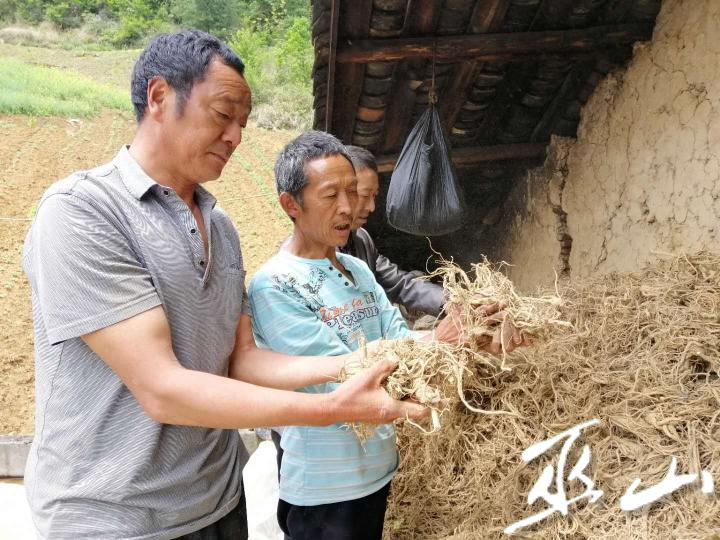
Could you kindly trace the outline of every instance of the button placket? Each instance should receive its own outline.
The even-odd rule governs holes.
[[[203,279],[203,283],[207,282],[209,268],[211,264],[211,248],[210,231],[207,223],[209,220],[205,218],[206,226],[208,233],[208,253],[206,254],[203,240],[198,227],[196,219],[187,205],[183,200],[178,197],[172,189],[165,187],[161,187],[159,192],[161,196],[160,198],[164,203],[174,214],[175,226],[187,240],[189,244],[192,263]]]
[[[210,276],[211,268],[213,264],[213,257],[212,253],[213,249],[212,219],[212,206],[206,205],[201,205],[200,207],[206,229],[207,239],[207,257],[204,263],[205,273],[203,279],[203,284],[207,286]],[[202,246],[204,252],[204,243]]]
[[[178,212],[180,215],[180,220],[184,234],[188,235],[188,239],[190,244],[194,263],[204,275],[207,263],[205,251],[201,235],[199,234],[196,221],[194,216],[186,204],[182,203],[182,207],[178,207]]]

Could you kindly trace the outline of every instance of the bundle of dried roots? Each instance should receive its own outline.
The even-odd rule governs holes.
[[[538,342],[523,351],[523,361],[512,364],[512,371],[489,370],[484,363],[462,360],[464,400],[474,409],[511,412],[505,415],[477,415],[461,404],[444,410],[442,430],[428,436],[405,424],[398,428],[401,469],[394,481],[385,530],[391,540],[448,538],[465,539],[508,538],[502,531],[509,525],[549,507],[542,498],[528,505],[528,494],[546,465],[557,465],[557,447],[541,459],[526,463],[520,458],[524,449],[581,423],[597,418],[600,423],[586,430],[568,460],[568,468],[576,462],[579,449],[586,443],[592,454],[585,473],[604,493],[597,502],[571,505],[567,516],[556,513],[536,525],[518,532],[520,537],[591,539],[709,539],[720,530],[720,498],[702,493],[697,485],[683,488],[640,510],[623,513],[618,502],[635,478],[641,478],[640,490],[662,481],[674,456],[678,461],[678,474],[708,471],[719,485],[720,472],[720,255],[704,253],[669,259],[636,273],[613,274],[566,284],[559,294],[563,301],[559,314],[551,311],[538,324],[557,319],[570,321],[575,329]],[[446,279],[452,299],[462,305],[467,294],[452,288],[453,283],[464,283],[464,290],[475,290],[463,279]],[[434,373],[458,374],[458,369],[437,370],[420,373],[409,368],[401,371],[432,383]],[[582,491],[583,486],[577,478],[564,485],[570,494]],[[508,301],[508,297],[485,293],[484,299]],[[521,316],[513,313],[515,324],[525,324]],[[412,389],[410,381],[403,381],[402,389]]]
[[[561,299],[556,293],[537,297],[524,297],[516,292],[511,281],[497,268],[486,261],[474,265],[470,275],[453,263],[445,261],[433,275],[442,277],[443,285],[447,299],[445,310],[461,323],[464,330],[461,343],[452,344],[436,341],[422,341],[410,338],[384,341],[368,346],[364,343],[359,354],[344,366],[340,380],[346,380],[381,359],[389,359],[397,364],[397,368],[388,378],[385,385],[389,394],[396,399],[412,398],[432,409],[432,431],[440,428],[442,415],[460,401],[471,411],[489,414],[513,414],[505,409],[490,410],[471,405],[464,397],[464,381],[467,376],[493,377],[499,372],[511,369],[511,365],[523,361],[522,349],[509,354],[504,350],[505,336],[501,339],[503,349],[499,357],[488,353],[483,347],[498,329],[503,334],[511,332],[512,324],[534,343],[543,343],[560,330],[565,330],[572,325],[560,318]],[[506,315],[499,327],[487,318],[482,306],[501,305]],[[354,424],[353,428],[362,440],[372,431],[372,427]],[[412,424],[426,432],[420,425]]]

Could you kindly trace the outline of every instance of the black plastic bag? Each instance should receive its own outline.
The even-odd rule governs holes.
[[[431,104],[408,136],[392,175],[387,197],[386,212],[389,223],[397,229],[415,235],[430,236],[446,234],[461,228],[465,212],[464,198],[457,180],[446,140],[444,136],[436,107]]]

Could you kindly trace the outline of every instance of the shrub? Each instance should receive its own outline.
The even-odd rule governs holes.
[[[17,0],[0,0],[0,23],[12,23],[16,22],[17,4]]]
[[[77,28],[83,23],[83,15],[82,6],[76,2],[59,2],[59,3],[48,5],[45,10],[45,18],[54,23],[59,29]]]
[[[46,4],[45,0],[24,0],[16,3],[16,17],[21,21],[33,24],[37,24],[43,21],[45,16],[45,10]]]
[[[272,84],[273,74],[269,72],[275,69],[269,45],[269,36],[263,31],[253,31],[249,28],[239,29],[228,42],[230,46],[242,60],[245,65],[245,77],[253,91],[255,102],[264,101],[263,90]]]
[[[224,39],[230,37],[233,31],[237,27],[239,20],[240,4],[239,0],[173,0],[170,10],[175,22],[184,27],[191,27],[200,29]]]
[[[106,46],[112,43],[113,38],[120,30],[122,26],[121,22],[106,11],[102,11],[98,13],[85,13],[82,26],[78,29],[77,34],[78,40],[85,44],[105,44]]]
[[[276,2],[274,12],[270,9],[270,14],[254,20],[246,18],[243,27],[229,40],[229,44],[243,60],[246,66],[246,78],[253,92],[253,113],[250,117],[256,121],[258,126],[271,129],[283,129],[288,128],[298,130],[310,128],[312,113],[312,95],[311,76],[313,57],[309,16],[292,18],[289,23],[284,19],[284,29],[281,33],[278,28],[272,26],[277,20],[278,6]]]
[[[304,88],[308,86],[314,58],[311,43],[311,32],[309,19],[305,17],[295,17],[278,46],[277,54],[278,66],[282,78],[289,83]]]

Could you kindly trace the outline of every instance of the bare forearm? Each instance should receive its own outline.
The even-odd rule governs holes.
[[[376,424],[407,416],[416,419],[426,414],[424,409],[414,404],[397,402],[391,399],[379,384],[395,366],[380,362],[374,368],[347,381],[339,389],[327,394],[313,394],[270,389],[225,377],[183,368],[174,355],[169,328],[162,308],[158,306],[143,313],[97,331],[83,336],[85,343],[113,369],[149,416],[156,421],[162,423],[221,428],[235,428],[280,425],[326,425],[341,421],[358,421]],[[254,350],[248,316],[242,316],[240,326],[246,326],[245,340],[240,340],[236,352]],[[147,370],[148,358],[152,359],[153,370]]]
[[[229,374],[231,378],[256,385],[287,390],[292,390],[309,385],[336,381],[340,371],[346,360],[346,356],[327,357],[307,356],[291,356],[275,352],[267,349],[251,348],[251,349],[236,353],[231,360]]]
[[[337,410],[330,394],[309,394],[265,388],[228,378],[178,367],[165,375],[164,382],[157,392],[151,416],[162,423],[233,429],[281,425],[327,425],[338,421]]]

